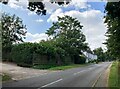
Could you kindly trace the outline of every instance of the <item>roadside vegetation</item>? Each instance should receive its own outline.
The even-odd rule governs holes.
[[[119,62],[118,61],[114,61],[111,67],[109,77],[109,82],[108,83],[109,87],[120,87],[120,84],[118,83],[120,76],[120,74],[118,72],[118,66]]]
[[[63,69],[70,68],[65,66],[71,66],[71,64],[85,64],[86,62],[86,57],[83,52],[86,52],[95,55],[97,55],[98,59],[96,60],[93,59],[95,63],[101,62],[102,61],[103,62],[107,60],[111,60],[116,59],[115,56],[116,54],[118,58],[119,56],[119,48],[120,48],[118,40],[119,40],[117,36],[119,36],[119,31],[112,31],[110,30],[114,30],[118,27],[115,25],[117,22],[119,27],[119,17],[115,19],[110,15],[112,12],[111,13],[107,13],[111,11],[111,9],[109,9],[109,5],[113,5],[108,3],[108,4],[105,9],[106,9],[106,14],[105,19],[106,19],[105,24],[106,22],[108,26],[108,30],[107,35],[109,35],[108,38],[107,42],[104,44],[107,44],[108,49],[105,53],[101,47],[93,50],[93,52],[90,48],[86,42],[86,38],[83,32],[82,31],[83,27],[84,27],[77,18],[74,18],[70,16],[64,15],[66,16],[60,17],[58,15],[58,21],[51,24],[53,25],[47,30],[46,31],[47,36],[48,34],[48,38],[47,40],[43,40],[38,43],[34,43],[24,42],[24,40],[26,36],[27,30],[26,25],[24,25],[22,19],[15,15],[5,14],[7,13],[2,13],[0,25],[1,30],[2,34],[2,61],[8,61],[16,63],[18,66],[34,68],[45,69],[56,68],[60,69],[60,65]],[[32,3],[36,5],[37,5],[41,4],[36,2],[37,3]],[[116,32],[116,33],[113,37],[112,32]],[[117,46],[114,47],[113,43],[116,43]],[[44,14],[45,16],[44,8],[42,9]],[[109,23],[109,21],[114,22],[116,23]],[[114,38],[116,38],[114,41],[116,42],[112,42]],[[30,9],[31,3],[28,9]],[[112,50],[115,49],[117,50]]]
[[[0,75],[1,77],[2,75],[2,81],[6,81],[11,80],[11,77],[7,74],[4,74]]]
[[[120,61],[119,59],[118,68],[118,86],[120,89]]]
[[[78,67],[83,67],[91,64],[70,64],[68,65],[63,65],[59,66],[55,65],[37,65],[33,66],[33,68],[38,69],[42,69],[55,70],[64,70]]]
[[[91,50],[86,42],[86,38],[82,31],[81,30],[83,27],[79,21],[75,18],[69,17],[71,16],[58,17],[58,21],[55,23],[53,23],[52,27],[47,30],[46,33],[49,37],[50,38],[46,41],[43,40],[38,43],[35,43],[23,42],[24,37],[25,39],[26,31],[26,26],[21,22],[23,22],[20,18],[15,15],[12,16],[8,14],[4,13],[3,12],[1,21],[2,31],[2,57],[3,61],[10,61],[16,63],[17,63],[18,66],[27,67],[33,67],[36,65],[38,65],[41,70],[41,68],[45,69],[53,67],[55,64],[55,66],[59,66],[75,64],[85,64],[86,60],[86,58],[84,54],[82,53],[85,51],[91,51]],[[14,22],[14,27],[13,25]],[[60,29],[62,30],[57,30]],[[52,39],[51,37],[52,35]]]
[[[106,14],[105,19],[105,23],[107,24],[107,28],[106,37],[107,37],[106,41],[105,45],[106,44],[109,54],[110,55],[116,60],[119,59],[119,61],[114,61],[110,71],[109,84],[110,87],[116,87],[120,88],[120,36],[119,38],[120,34],[120,12],[119,14],[120,10],[120,6],[119,8],[120,4],[120,0],[119,2],[108,2],[106,5],[105,10]]]
[[[88,65],[90,64],[72,64],[70,65],[63,66],[59,66],[51,68],[49,69],[51,70],[64,70],[72,68],[83,67]]]

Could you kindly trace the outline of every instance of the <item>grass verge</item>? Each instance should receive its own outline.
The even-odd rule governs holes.
[[[109,87],[118,87],[118,61],[114,61],[111,67],[109,77],[109,82],[108,83]]]
[[[120,61],[119,59],[118,68],[118,86],[120,89]]]
[[[42,69],[55,70],[64,70],[78,67],[81,67],[86,66],[91,64],[72,64],[70,65],[65,65],[61,66],[51,65],[37,65],[33,66],[33,68],[38,69]]]
[[[9,75],[5,74],[3,74],[2,77],[2,81],[6,81],[11,80],[11,77]]]

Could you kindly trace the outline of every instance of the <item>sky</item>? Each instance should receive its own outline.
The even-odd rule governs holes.
[[[70,4],[64,6],[60,6],[56,4],[52,4],[48,1],[50,0],[45,0],[43,1],[47,10],[47,15],[37,15],[36,13],[32,12],[27,9],[28,1],[26,0],[21,0],[18,2],[15,0],[10,0],[8,4],[9,5],[5,5],[1,4],[0,5],[2,12],[5,12],[10,14],[11,15],[15,14],[15,15],[19,17],[23,20],[23,24],[25,24],[27,28],[27,32],[25,42],[38,42],[41,40],[45,40],[49,37],[44,33],[52,26],[52,23],[58,21],[57,16],[59,16],[61,17],[65,15],[69,15],[69,16],[77,18],[83,26],[83,28],[81,31],[85,34],[86,38],[86,41],[89,45],[92,50],[96,48],[101,47],[104,49],[107,48],[102,44],[105,42],[106,36],[105,38],[105,34],[107,30],[107,29],[104,23],[104,18],[103,18],[105,14],[104,11],[104,7],[105,9],[106,2],[100,1],[98,0],[95,2],[92,0],[88,2],[87,0],[72,0]]]

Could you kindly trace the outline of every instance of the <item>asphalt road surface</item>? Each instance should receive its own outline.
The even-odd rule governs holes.
[[[41,89],[47,87],[107,87],[108,70],[111,63],[112,62],[105,62],[103,63],[95,64],[84,67],[70,69],[68,70],[55,72],[49,73],[35,77],[29,78],[30,79],[25,79],[17,81],[14,81],[5,83],[4,82],[2,86],[5,87],[36,87],[36,89]]]

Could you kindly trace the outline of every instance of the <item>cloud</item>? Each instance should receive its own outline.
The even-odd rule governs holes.
[[[32,15],[36,15],[36,13],[29,10],[26,11],[28,11],[28,15],[31,16]]]
[[[40,42],[42,40],[47,40],[48,38],[47,34],[43,33],[37,34],[39,33],[33,34],[28,32],[26,36],[25,42],[32,42],[32,43],[36,42]]]
[[[29,17],[31,15],[36,15],[36,13],[31,11],[28,11],[27,8],[29,1],[27,0],[18,0],[20,1],[16,0],[9,0],[9,3],[8,4],[11,8],[16,9],[27,10],[28,12]],[[61,7],[62,6],[57,5],[59,4],[51,3],[50,0],[43,0],[43,2],[45,5],[45,9],[46,9],[48,14],[50,14],[57,9]]]
[[[23,10],[27,9],[28,1],[29,0],[18,0],[20,1],[14,0],[9,0],[8,4],[11,8],[18,9],[19,8]]]
[[[84,27],[83,27],[82,31],[86,36],[87,42],[88,42],[91,49],[94,49],[98,47],[102,47],[104,48],[106,47],[102,44],[105,40],[105,36],[104,36],[106,32],[106,28],[107,29],[104,24],[103,17],[104,14],[99,10],[93,10],[91,9],[87,11],[82,12],[74,10],[63,12],[62,9],[58,9],[52,14],[51,15],[48,19],[47,21],[50,22],[56,22],[58,20],[57,16],[63,17],[61,16],[67,15],[77,18],[81,23]]]
[[[36,19],[38,20],[34,20],[39,23],[43,22],[43,20],[41,19]]]
[[[61,7],[57,4],[53,3],[52,3],[48,0],[44,0],[43,2],[45,5],[45,9],[46,9],[48,14],[52,14],[52,12],[53,12],[57,9]]]
[[[83,9],[91,7],[88,3],[87,5],[87,0],[73,0],[70,2],[71,3],[66,6],[68,7],[73,6],[77,9]]]
[[[64,14],[61,8],[58,9],[52,14],[51,15],[48,19],[47,22],[56,22],[58,19],[57,15],[58,16],[64,16]]]
[[[86,9],[84,8],[88,9],[90,7],[91,7],[88,3],[87,5],[87,0],[71,0],[71,2],[67,5],[62,6],[63,7],[65,8],[74,7],[77,9]],[[46,11],[47,9],[48,14],[52,14],[53,12],[61,7],[60,5],[59,5],[55,3],[51,3],[50,0],[44,0],[43,2],[45,5]]]

